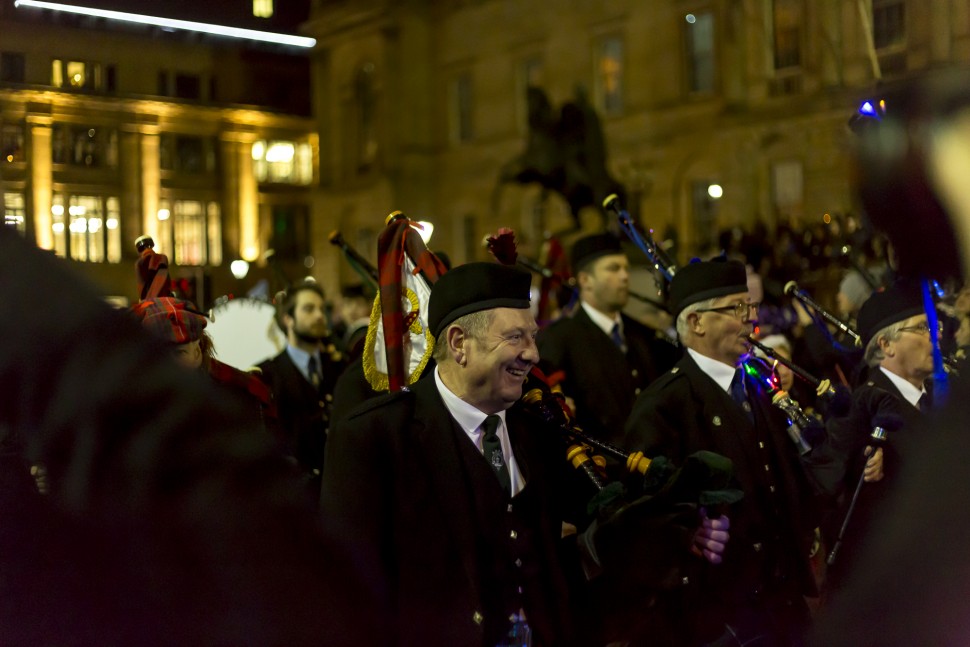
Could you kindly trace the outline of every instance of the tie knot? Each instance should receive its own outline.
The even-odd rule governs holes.
[[[918,401],[918,407],[922,413],[928,413],[932,406],[932,396],[927,392],[923,392]]]
[[[311,355],[308,364],[308,374],[311,382],[316,386],[320,383],[320,373],[318,361],[316,355]]]
[[[487,437],[493,437],[496,435],[501,419],[498,415],[493,414],[487,416],[483,424],[484,435]]]
[[[622,349],[624,345],[624,340],[621,332],[619,323],[614,323],[614,324],[611,330],[610,336],[614,344]]]

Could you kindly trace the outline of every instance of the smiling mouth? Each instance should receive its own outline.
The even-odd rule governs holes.
[[[525,377],[528,371],[524,369],[519,369],[510,367],[505,370],[514,377],[521,379]]]

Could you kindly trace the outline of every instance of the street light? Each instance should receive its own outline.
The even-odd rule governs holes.
[[[242,280],[247,276],[250,266],[248,262],[240,259],[230,262],[230,269],[233,276],[238,280]]]

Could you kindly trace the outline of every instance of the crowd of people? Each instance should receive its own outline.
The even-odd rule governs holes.
[[[636,247],[609,232],[580,236],[569,248],[571,300],[552,321],[536,322],[536,277],[504,258],[453,267],[436,276],[419,316],[434,349],[419,378],[393,393],[367,382],[363,366],[372,351],[375,296],[349,285],[333,305],[313,280],[291,285],[276,304],[287,347],[248,372],[219,363],[201,311],[168,292],[166,259],[147,240],[139,247],[139,303],[125,313],[113,312],[53,259],[0,230],[0,293],[10,305],[44,294],[44,308],[29,306],[0,323],[0,449],[4,522],[0,529],[0,642],[12,644],[265,644],[550,646],[554,645],[743,646],[965,644],[970,626],[962,596],[969,564],[959,554],[966,522],[949,497],[960,489],[966,388],[961,353],[970,340],[970,291],[959,289],[970,218],[966,75],[908,88],[884,122],[862,134],[860,192],[876,231],[843,217],[808,231],[726,231],[715,253],[680,263],[668,284],[657,276],[658,311],[645,318],[629,314]],[[911,244],[898,212],[906,207],[956,247],[936,254]],[[907,150],[882,146],[886,133],[910,136]],[[889,188],[903,192],[886,208]]]

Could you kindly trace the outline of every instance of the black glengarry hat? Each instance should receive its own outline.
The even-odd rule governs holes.
[[[583,237],[575,242],[571,250],[570,257],[571,266],[574,273],[577,273],[585,268],[585,266],[603,256],[624,253],[619,239],[614,234],[606,233]]]
[[[868,346],[869,342],[883,329],[896,323],[925,312],[923,299],[919,284],[908,282],[899,282],[884,290],[873,294],[861,307],[858,317],[859,332],[862,337],[863,346]]]
[[[709,261],[699,261],[688,264],[677,271],[670,284],[669,291],[669,302],[670,310],[675,319],[683,309],[692,304],[705,300],[748,291],[746,267],[740,262],[727,260],[722,257]]]
[[[429,326],[435,338],[450,324],[466,314],[499,307],[525,309],[530,307],[531,274],[501,264],[484,262],[475,262],[457,266],[443,274],[434,285],[431,292],[428,312]]]

